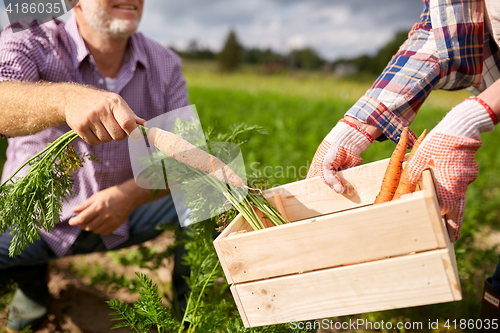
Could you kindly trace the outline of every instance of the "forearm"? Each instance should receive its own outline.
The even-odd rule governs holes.
[[[482,100],[490,107],[492,112],[495,114],[497,121],[500,121],[500,80],[497,80],[496,82],[481,93],[478,97]]]
[[[69,99],[73,98],[77,95],[81,95],[83,91],[90,88],[77,84],[65,83],[37,82],[39,83],[12,81],[0,82],[0,99],[2,102],[2,108],[0,108],[0,116],[2,120],[0,127],[0,133],[4,135],[14,137],[34,134],[49,127],[58,125],[65,122],[65,105]]]
[[[123,192],[127,197],[135,208],[136,207],[160,198],[168,194],[170,190],[161,190],[154,195],[150,189],[145,189],[140,187],[136,184],[134,179],[131,179],[117,186],[119,190]]]

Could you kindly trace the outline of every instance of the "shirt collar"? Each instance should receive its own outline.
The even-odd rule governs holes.
[[[74,44],[74,47],[76,51],[74,62],[75,68],[77,68],[86,57],[90,55],[90,54],[80,33],[77,26],[76,19],[74,15],[73,15],[66,21],[65,28],[67,32]],[[128,50],[131,63],[134,67],[139,61],[142,65],[147,68],[148,66],[148,62],[146,54],[143,45],[141,37],[142,35],[138,33],[134,33],[131,37]]]
[[[74,62],[75,68],[79,67],[80,63],[90,54],[87,48],[83,39],[80,34],[77,26],[76,19],[73,14],[66,22],[65,27],[66,31],[71,38],[71,42],[73,43],[76,50],[76,54],[72,53],[75,55]]]
[[[149,63],[148,65],[148,60],[147,56],[145,52],[145,47],[143,42],[144,40],[141,34],[139,33],[134,33],[131,37],[129,45],[129,49],[132,62],[134,65],[138,63],[141,63],[147,70]]]

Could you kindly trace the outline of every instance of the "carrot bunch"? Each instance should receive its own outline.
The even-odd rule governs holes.
[[[394,151],[391,157],[383,179],[381,189],[374,202],[376,204],[398,199],[404,194],[415,192],[416,185],[413,185],[409,180],[408,163],[412,158],[425,136],[427,132],[426,130],[421,134],[415,143],[409,157],[405,168],[403,170],[403,162],[408,145],[408,134],[409,130],[406,126],[402,132],[402,133]]]

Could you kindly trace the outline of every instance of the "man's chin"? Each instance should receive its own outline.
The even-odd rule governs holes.
[[[127,38],[137,31],[138,26],[139,22],[135,21],[125,20],[113,20],[110,25],[109,27],[109,31],[110,37],[115,38]]]

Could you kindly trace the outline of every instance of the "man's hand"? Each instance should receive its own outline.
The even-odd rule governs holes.
[[[144,125],[145,121],[137,116],[130,108],[121,96],[114,93],[83,86],[73,85],[74,89],[71,89],[68,96],[64,102],[63,111],[66,122],[83,140],[92,145],[96,145],[102,142],[108,142],[112,140],[120,141],[124,139],[134,131],[137,127],[137,123]]]
[[[79,226],[82,230],[91,231],[97,234],[106,235],[110,234],[128,219],[130,215],[137,205],[125,191],[119,186],[114,186],[94,194],[84,202],[78,206],[71,209],[74,212],[79,214],[68,221],[71,226]]]
[[[321,176],[324,182],[338,193],[344,192],[344,186],[340,178],[336,175],[336,171],[353,167],[359,165],[362,161],[360,154],[373,142],[373,138],[361,128],[349,121],[341,119],[325,138],[318,148],[315,154],[306,178],[311,178],[317,176]]]
[[[60,125],[65,122],[85,141],[90,144],[96,145],[101,142],[117,141],[125,139],[127,134],[137,141],[142,137],[134,137],[134,133],[138,135],[140,131],[133,132],[137,127],[136,122],[145,126],[145,121],[136,115],[122,98],[117,94],[74,83],[29,82],[5,81],[0,83],[0,100],[3,104],[0,108],[0,134],[11,137],[30,135],[37,133],[49,127]]]
[[[410,181],[415,184],[420,180],[422,171],[428,168],[433,169],[436,180],[436,189],[440,202],[441,214],[446,216],[450,238],[453,243],[459,239],[465,205],[466,192],[468,185],[476,179],[478,174],[478,166],[475,160],[475,154],[481,145],[480,136],[482,132],[492,131],[494,127],[495,116],[490,116],[487,105],[475,100],[467,100],[450,111],[446,116],[427,136],[421,144],[409,164]]]

